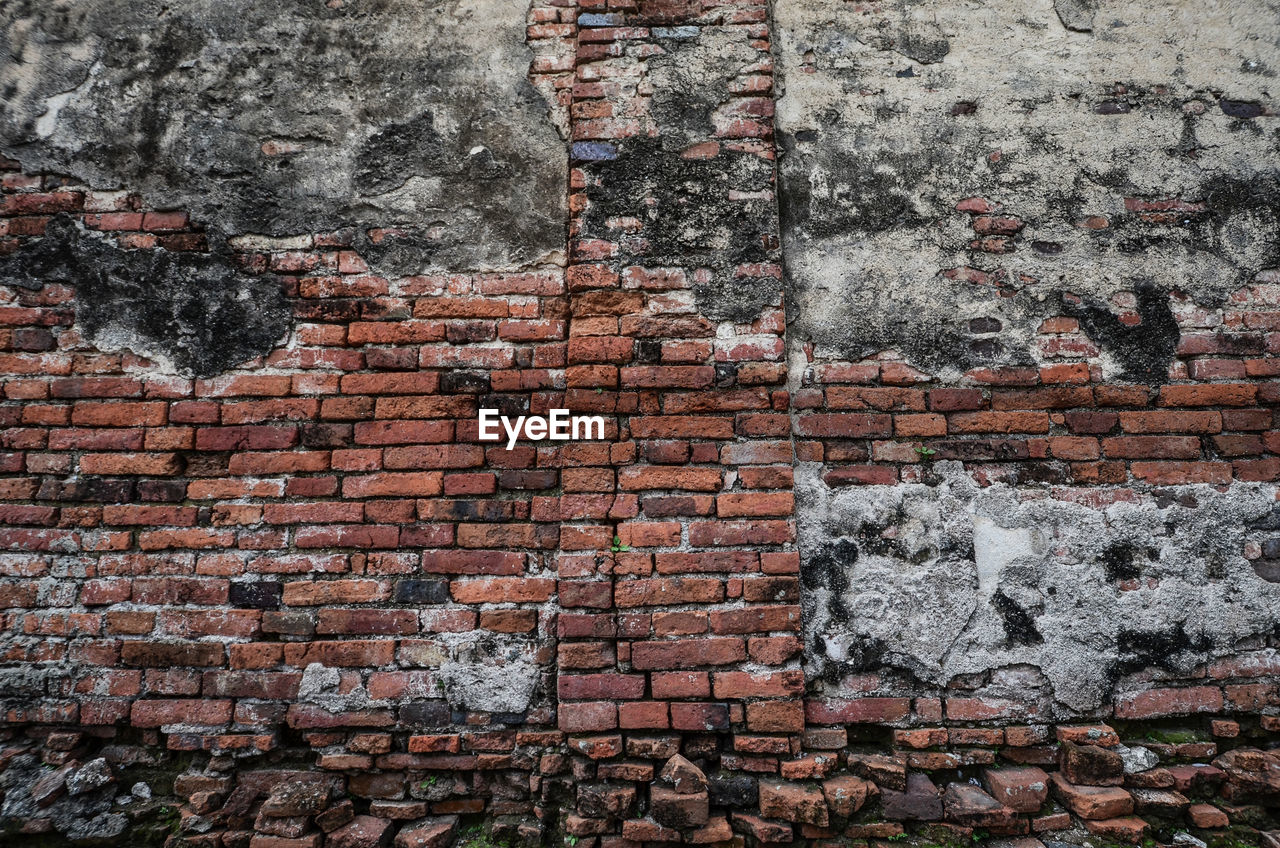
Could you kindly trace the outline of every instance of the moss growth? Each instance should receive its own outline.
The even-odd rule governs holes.
[[[1206,839],[1210,848],[1257,848],[1260,844],[1258,833],[1244,828],[1234,827],[1224,833],[1214,835]]]
[[[1197,733],[1190,730],[1153,730],[1146,733],[1145,738],[1149,741],[1174,745],[1191,743],[1200,741]]]
[[[505,838],[496,835],[491,828],[487,828],[482,822],[465,827],[458,836],[457,848],[514,848],[512,842]]]

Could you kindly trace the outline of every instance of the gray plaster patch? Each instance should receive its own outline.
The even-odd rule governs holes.
[[[341,679],[340,669],[327,667],[320,663],[309,663],[305,669],[299,684],[298,697],[301,702],[321,703],[324,699],[331,698],[337,695]]]
[[[896,349],[918,366],[951,375],[977,365],[1034,363],[1041,356],[1034,343],[1038,324],[1047,315],[1083,313],[1108,375],[1162,382],[1177,341],[1168,299],[1174,290],[1204,305],[1217,305],[1261,269],[1280,264],[1280,132],[1262,110],[1276,94],[1263,77],[1240,72],[1243,66],[1274,67],[1280,59],[1280,5],[1272,0],[1246,0],[1190,22],[1152,0],[1040,0],[1021,4],[932,0],[868,5],[826,0],[779,0],[774,19],[781,89],[777,114],[783,245],[792,292],[788,297],[793,343],[814,342],[818,357],[855,358]],[[973,230],[981,213],[957,211],[957,203],[973,196],[993,201],[992,217],[1017,217],[1003,254],[976,248],[986,236]],[[934,28],[949,47],[943,56],[911,56],[888,34],[907,26]],[[1128,328],[1114,317],[1116,292],[1148,291],[1139,327]],[[1189,211],[1156,220],[1125,200],[1185,200]],[[994,338],[970,330],[972,320],[1001,322]]]
[[[518,660],[502,665],[479,662],[449,662],[440,667],[440,676],[444,680],[446,698],[453,707],[495,713],[521,713],[528,709],[537,683],[539,672],[536,666]]]
[[[563,248],[566,153],[543,100],[527,80],[531,54],[525,43],[526,4],[505,0],[349,0],[341,4],[302,0],[232,3],[219,0],[85,0],[70,4],[17,0],[0,6],[0,87],[7,107],[0,114],[0,148],[29,170],[69,174],[94,187],[142,191],[150,205],[186,209],[213,232],[288,235],[348,227],[396,229],[387,273],[408,274],[435,268],[509,267],[533,262]]]
[[[538,690],[541,672],[536,663],[537,643],[522,638],[492,635],[476,638],[469,635],[461,635],[451,641],[448,660],[439,667],[437,674],[445,698],[454,710],[470,710],[504,714],[520,714],[529,709]]]
[[[1243,640],[1270,635],[1280,614],[1280,587],[1259,578],[1243,555],[1245,543],[1262,538],[1248,523],[1269,515],[1276,495],[1273,485],[1235,483],[1224,492],[1208,486],[1188,486],[1101,507],[1001,485],[979,488],[955,461],[936,463],[936,485],[859,486],[833,490],[820,480],[820,468],[805,464],[796,470],[808,671],[838,693],[843,675],[869,670],[892,669],[939,688],[962,676],[989,674],[1009,694],[1039,690],[1064,716],[1102,706],[1123,674],[1151,667],[1182,675],[1210,659],[1231,654]]]
[[[1131,746],[1120,745],[1115,749],[1120,755],[1124,764],[1124,770],[1126,774],[1143,772],[1155,767],[1159,764],[1160,760],[1159,756],[1149,749],[1141,746]]]
[[[1054,0],[1054,8],[1064,27],[1070,30],[1081,32],[1088,32],[1093,30],[1093,18],[1097,3],[1096,0]]]

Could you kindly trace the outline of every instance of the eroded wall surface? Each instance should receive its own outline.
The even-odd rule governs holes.
[[[1268,322],[1232,312],[1275,264],[1280,243],[1279,132],[1263,115],[1276,87],[1277,8],[1268,2],[1154,9],[1145,3],[1054,4],[850,3],[800,0],[778,4],[780,194],[796,375],[805,386],[822,384],[822,362],[884,358],[919,371],[919,388],[981,384],[997,368],[1045,369],[1069,361],[1087,363],[1086,376],[1056,390],[981,397],[971,409],[1096,409],[1110,403],[1085,385],[1100,380],[1149,388],[1190,377],[1246,375],[1246,365],[1191,361],[1194,354],[1244,354],[1265,349],[1262,338],[1195,346],[1193,332],[1229,334]],[[922,459],[939,461],[910,483],[841,489],[815,464],[798,473],[800,535],[808,585],[808,666],[839,690],[841,676],[886,668],[941,687],[960,676],[1019,669],[1014,686],[1043,689],[1033,710],[1042,716],[1096,710],[1131,671],[1155,667],[1181,676],[1246,644],[1264,645],[1279,611],[1272,568],[1245,558],[1272,527],[1270,485],[1153,489],[1119,470],[1104,482],[1052,460],[1232,457],[1229,436],[1198,444],[1224,424],[1200,412],[1181,420],[1124,413],[1119,428],[1105,416],[1086,426],[1087,412],[916,431],[935,437],[984,432],[1044,434],[1042,487],[1030,490],[995,474],[979,489],[952,462],[1036,458],[1034,444],[924,441]],[[824,399],[828,408],[925,411],[924,394],[858,395],[857,388],[837,388]],[[1198,435],[1180,444],[1126,443],[1121,433],[1173,433],[1190,424]],[[1055,433],[1104,437],[1096,451],[1089,441],[1046,447]]]
[[[65,228],[50,232],[38,246],[8,259],[0,273],[19,286],[60,279],[97,293],[85,306],[86,330],[102,349],[129,348],[186,373],[213,376],[282,341],[291,325],[270,291],[245,279],[229,256],[228,235],[298,236],[349,228],[351,242],[378,272],[404,276],[448,269],[511,269],[554,258],[564,243],[566,152],[548,103],[528,78],[533,53],[526,43],[526,9],[517,3],[397,2],[328,5],[314,2],[46,3],[7,3],[0,41],[6,60],[0,70],[6,105],[0,124],[0,144],[30,173],[54,171],[97,189],[144,192],[153,208],[182,210],[199,220],[214,253],[198,258],[178,253],[162,263],[124,255]],[[118,304],[149,300],[146,310],[121,310]]]
[[[1061,313],[1077,316],[1098,348],[1108,376],[1163,382],[1177,344],[1173,309],[1216,306],[1277,259],[1276,130],[1259,117],[1275,86],[1276,6],[1266,2],[1154,8],[1142,2],[1097,4],[1088,26],[1062,24],[1071,17],[1048,1],[1010,5],[900,2],[862,4],[813,1],[778,4],[782,199],[798,334],[824,351],[854,359],[894,348],[919,367],[954,374],[970,366],[1035,363],[1034,333],[1040,319]],[[1140,323],[1116,320],[1109,303],[1120,292],[1136,294]]]
[[[1278,524],[1274,486],[1242,483],[1221,491],[1209,486],[1171,488],[1149,496],[1127,493],[1112,504],[997,486],[981,488],[953,461],[941,461],[931,479],[901,485],[830,489],[810,470],[800,473],[801,539],[809,542],[805,568],[811,590],[809,663],[838,689],[842,675],[890,668],[939,687],[966,676],[996,672],[1005,676],[989,693],[1025,704],[1025,716],[1043,718],[1088,714],[1108,704],[1115,688],[1135,685],[1124,676],[1135,672],[1193,678],[1206,662],[1266,644],[1275,627],[1280,592],[1263,562],[1257,568],[1243,555],[1248,544],[1259,546]]]
[[[382,243],[359,245],[402,276],[448,267],[513,267],[563,248],[565,151],[543,100],[527,78],[533,53],[526,44],[526,8],[519,3],[395,2],[331,4],[286,0],[240,5],[193,0],[179,3],[143,2],[13,3],[5,13],[3,84],[7,101],[0,141],[28,170],[66,173],[100,189],[122,188],[144,192],[158,206],[182,208],[220,232],[286,236],[350,226],[401,229]]]

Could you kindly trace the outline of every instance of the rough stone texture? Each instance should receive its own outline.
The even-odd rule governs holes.
[[[12,759],[0,777],[0,786],[4,791],[3,801],[0,805],[0,818],[8,822],[47,820],[52,828],[72,840],[110,840],[121,837],[129,823],[126,816],[112,809],[114,793],[109,783],[90,788],[76,787],[82,790],[70,795],[65,791],[68,778],[75,770],[74,766],[45,770],[34,756],[23,754]]]
[[[1104,703],[1127,671],[1154,666],[1182,674],[1211,658],[1231,654],[1239,641],[1270,632],[1280,608],[1280,590],[1258,576],[1242,554],[1251,522],[1269,515],[1274,498],[1271,486],[1238,484],[1224,493],[1209,487],[1188,487],[1101,508],[1042,496],[1025,496],[1003,484],[981,488],[953,461],[935,463],[935,485],[869,486],[832,490],[807,467],[796,470],[801,534],[808,550],[804,571],[810,668],[836,686],[844,674],[889,666],[939,686],[958,676],[997,670],[984,693],[1037,705],[1043,715],[1093,709]],[[1152,581],[1136,591],[1116,592],[1118,561]]]
[[[110,766],[104,758],[98,758],[88,762],[84,765],[66,777],[66,789],[69,795],[75,796],[101,788],[115,782],[115,777]]]
[[[400,831],[395,840],[395,848],[447,848],[451,844],[457,829],[457,817],[450,816],[437,819],[411,823],[408,827]]]
[[[984,784],[993,798],[1001,804],[1019,812],[1035,812],[1039,810],[1048,796],[1049,786],[1049,777],[1043,770],[1033,767],[1020,768],[989,769],[984,772]]]
[[[1117,750],[1121,757],[1126,774],[1144,772],[1158,765],[1159,757],[1147,748],[1140,746],[1120,746]]]
[[[1162,382],[1176,343],[1168,294],[1175,290],[1201,304],[1217,304],[1277,259],[1280,187],[1271,164],[1277,149],[1275,135],[1253,118],[1268,97],[1277,25],[1272,2],[1236,3],[1211,16],[1163,14],[1144,0],[1101,2],[1091,16],[1105,24],[1085,32],[1093,3],[977,4],[891,2],[867,8],[834,0],[785,0],[777,5],[782,93],[778,105],[783,236],[795,307],[793,346],[806,342],[849,359],[895,349],[918,367],[952,373],[971,366],[1034,361],[1033,335],[1040,320],[1067,307],[1080,316],[1092,341],[1103,349],[1106,373]],[[1107,302],[1118,293],[1137,290],[1143,323],[1135,328],[1116,322]],[[971,335],[972,319],[997,319],[1002,328],[995,343]],[[989,200],[969,213],[956,206],[974,197]],[[1141,202],[1170,200],[1175,202],[1147,210]]]
[[[8,105],[0,122],[0,149],[30,169],[65,173],[104,189],[143,191],[163,208],[183,208],[216,232],[291,235],[353,226],[404,230],[382,241],[359,233],[376,264],[404,275],[442,268],[522,265],[563,247],[565,152],[543,101],[527,80],[526,9],[522,3],[394,2],[331,5],[285,0],[235,7],[212,0],[138,3],[81,2],[67,9],[39,2],[9,3],[0,15],[0,82]]]
[[[650,787],[650,802],[654,819],[661,824],[678,829],[696,828],[706,824],[708,820],[709,801],[707,792],[680,793],[672,789],[655,784]]]
[[[496,655],[493,660],[471,659],[467,661],[446,663],[441,668],[440,673],[446,696],[450,703],[462,708],[498,713],[520,713],[528,708],[539,680],[537,667],[521,659],[521,646],[514,644],[503,644],[503,640],[496,640],[491,649]],[[495,673],[495,667],[500,668],[501,672]]]
[[[905,790],[882,789],[881,796],[884,818],[897,821],[932,821],[941,820],[943,813],[943,805],[937,788],[925,774],[913,773],[908,776]]]

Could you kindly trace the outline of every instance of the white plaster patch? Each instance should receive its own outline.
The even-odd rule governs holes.
[[[986,674],[991,688],[1024,695],[1042,692],[1047,708],[1069,717],[1098,707],[1111,696],[1125,675],[1151,668],[1156,675],[1186,675],[1207,661],[1238,653],[1243,642],[1269,633],[1280,616],[1280,585],[1263,580],[1244,556],[1245,547],[1275,534],[1261,528],[1274,518],[1276,486],[1237,482],[1222,492],[1210,486],[1187,486],[1104,507],[1053,499],[1049,491],[975,485],[957,461],[934,463],[935,485],[859,486],[833,490],[822,483],[820,466],[806,463],[797,467],[796,486],[807,651],[805,660],[810,676],[840,675],[885,668],[905,670],[927,685],[945,686],[960,675]],[[1115,576],[1113,560],[1128,557],[1141,577],[1136,582]]]

